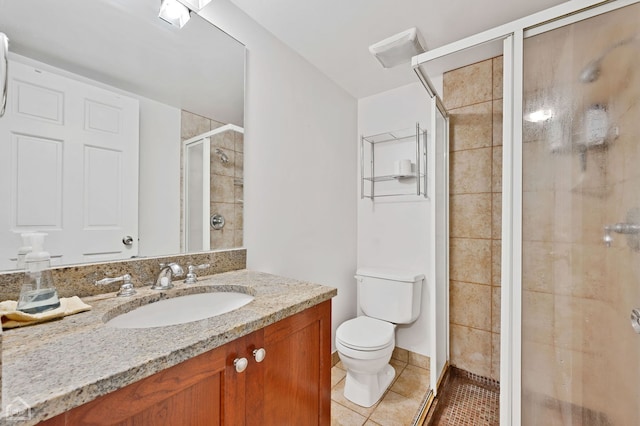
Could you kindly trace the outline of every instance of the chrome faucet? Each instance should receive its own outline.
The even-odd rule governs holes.
[[[166,264],[161,263],[160,266],[161,269],[154,285],[152,285],[151,289],[156,290],[167,290],[173,288],[172,280],[173,276],[182,276],[184,272],[181,266],[176,263],[172,263]]]

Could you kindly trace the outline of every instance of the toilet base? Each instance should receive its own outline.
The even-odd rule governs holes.
[[[381,371],[376,374],[370,374],[354,372],[347,370],[344,392],[344,396],[350,401],[358,405],[365,407],[370,407],[376,403],[382,396],[391,383],[395,375],[395,370],[389,363],[383,367]]]

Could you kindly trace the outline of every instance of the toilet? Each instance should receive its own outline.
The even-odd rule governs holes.
[[[389,363],[395,344],[395,330],[397,324],[408,324],[414,322],[420,314],[422,285],[425,279],[425,275],[401,270],[377,268],[361,268],[356,272],[358,307],[358,316],[341,324],[336,331],[336,346],[340,359],[347,371],[344,393],[345,398],[363,407],[370,407],[379,400],[395,376],[395,371]]]

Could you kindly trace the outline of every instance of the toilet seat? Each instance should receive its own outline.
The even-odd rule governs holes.
[[[346,321],[339,326],[336,332],[336,342],[350,349],[358,351],[378,351],[394,344],[395,328],[393,324],[377,319],[364,316],[360,316],[351,320]]]

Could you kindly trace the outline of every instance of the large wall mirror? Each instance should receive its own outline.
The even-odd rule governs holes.
[[[51,253],[53,266],[242,247],[243,197],[243,139],[245,46],[195,13],[181,30],[158,18],[159,0],[0,0],[0,30],[9,40],[6,113],[0,118],[0,270],[16,270],[18,249],[26,244],[21,235],[36,231],[47,233],[45,249]]]

